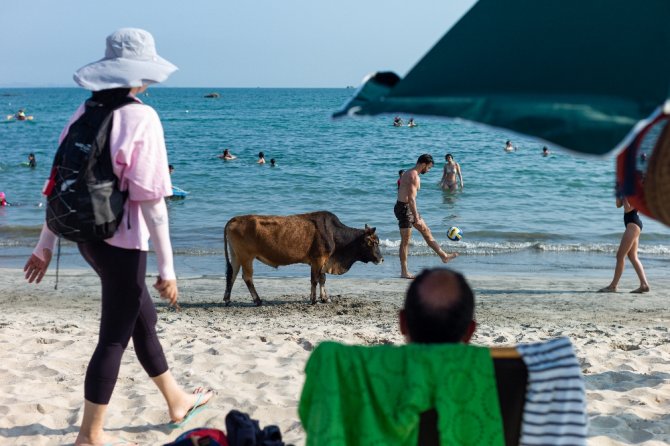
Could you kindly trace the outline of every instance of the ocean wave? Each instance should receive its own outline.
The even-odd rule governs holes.
[[[35,244],[39,238],[42,226],[18,226],[0,226],[0,247],[27,246],[31,244]]]
[[[444,242],[439,244],[444,250],[450,252],[455,251],[462,255],[493,255],[526,251],[547,252],[604,253],[617,253],[619,244],[597,243],[560,243],[504,241],[498,242],[461,242]],[[640,245],[638,252],[643,255],[670,256],[670,246],[656,244],[652,245]],[[410,243],[410,256],[434,255],[435,254],[423,239],[413,239]],[[400,240],[385,239],[380,241],[380,245],[383,255],[397,255],[400,244]]]
[[[174,255],[189,256],[198,257],[215,256],[219,256],[224,257],[225,253],[223,249],[217,249],[197,247],[198,248],[190,247],[180,247],[178,248],[174,248],[173,251]]]

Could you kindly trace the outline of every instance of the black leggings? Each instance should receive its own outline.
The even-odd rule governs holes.
[[[118,376],[122,355],[132,336],[136,354],[142,366],[150,377],[161,375],[168,370],[167,362],[156,333],[157,313],[146,286],[145,280],[147,253],[139,250],[131,250],[115,247],[103,242],[78,243],[79,250],[84,258],[92,267],[101,279],[102,291],[102,304],[98,344],[88,365],[85,380],[85,400],[98,404],[108,404]]]

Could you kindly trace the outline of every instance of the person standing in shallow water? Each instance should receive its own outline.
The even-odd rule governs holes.
[[[398,221],[401,239],[399,253],[401,268],[401,277],[411,279],[415,277],[408,271],[407,260],[412,227],[416,228],[422,235],[426,242],[440,257],[443,263],[447,263],[458,255],[457,253],[445,253],[433,237],[429,228],[419,214],[416,203],[416,197],[420,187],[420,175],[427,173],[435,165],[431,154],[423,154],[418,159],[414,167],[406,171],[401,175],[397,195],[397,201],[393,211]]]
[[[443,170],[443,175],[440,182],[440,187],[444,190],[448,190],[452,192],[456,191],[460,184],[461,191],[463,188],[463,179],[460,166],[457,162],[454,161],[452,154],[446,154],[445,159],[445,164]]]
[[[73,78],[79,85],[93,92],[90,100],[94,103],[115,104],[129,96],[137,102],[114,110],[109,140],[109,146],[114,174],[118,177],[120,189],[128,192],[122,223],[111,238],[101,241],[79,243],[77,248],[101,279],[102,299],[98,343],[88,366],[84,383],[84,413],[75,445],[134,445],[107,434],[103,429],[105,414],[118,378],[122,356],[131,338],[138,360],[165,398],[168,415],[174,426],[180,427],[201,407],[208,403],[213,394],[198,386],[193,393],[186,393],[177,383],[170,371],[156,331],[157,313],[145,282],[148,243],[151,238],[157,260],[159,275],[154,287],[172,306],[177,304],[178,292],[169,233],[168,216],[164,198],[172,193],[167,166],[167,156],[162,125],[156,112],[136,98],[151,84],[165,81],[177,68],[157,55],[152,34],[140,29],[123,28],[108,36],[105,57],[78,70]],[[57,236],[44,223],[38,244],[24,267],[27,281],[39,283],[48,269]],[[81,105],[60,137],[61,142],[65,137],[70,125],[84,113],[85,107]]]
[[[639,237],[643,226],[636,209],[632,207],[626,198],[617,196],[616,201],[617,208],[623,207],[624,211],[624,220],[625,230],[623,235],[617,252],[614,276],[611,282],[608,286],[601,289],[597,292],[616,292],[618,284],[624,270],[625,262],[627,256],[635,270],[640,282],[640,287],[630,292],[633,293],[642,293],[649,292],[650,288],[641,262],[638,257]]]

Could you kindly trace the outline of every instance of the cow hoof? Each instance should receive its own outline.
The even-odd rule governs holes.
[[[312,305],[316,305],[317,302],[315,298],[314,300],[311,300],[310,303]]]
[[[324,299],[321,299],[321,302],[324,303],[330,303],[330,299],[328,298]]]
[[[262,305],[262,300],[259,299],[259,300],[254,301],[254,302],[257,307]]]
[[[231,305],[231,301],[229,299],[228,301],[224,301],[224,306],[229,307]]]

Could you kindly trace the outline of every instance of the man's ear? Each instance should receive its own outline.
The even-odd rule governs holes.
[[[407,325],[406,314],[404,309],[401,309],[398,314],[399,318],[399,326],[401,334],[406,338],[407,338],[408,334],[408,329]]]
[[[470,341],[476,329],[477,324],[476,321],[472,320],[469,324],[463,337],[462,338],[462,342],[468,344]]]

